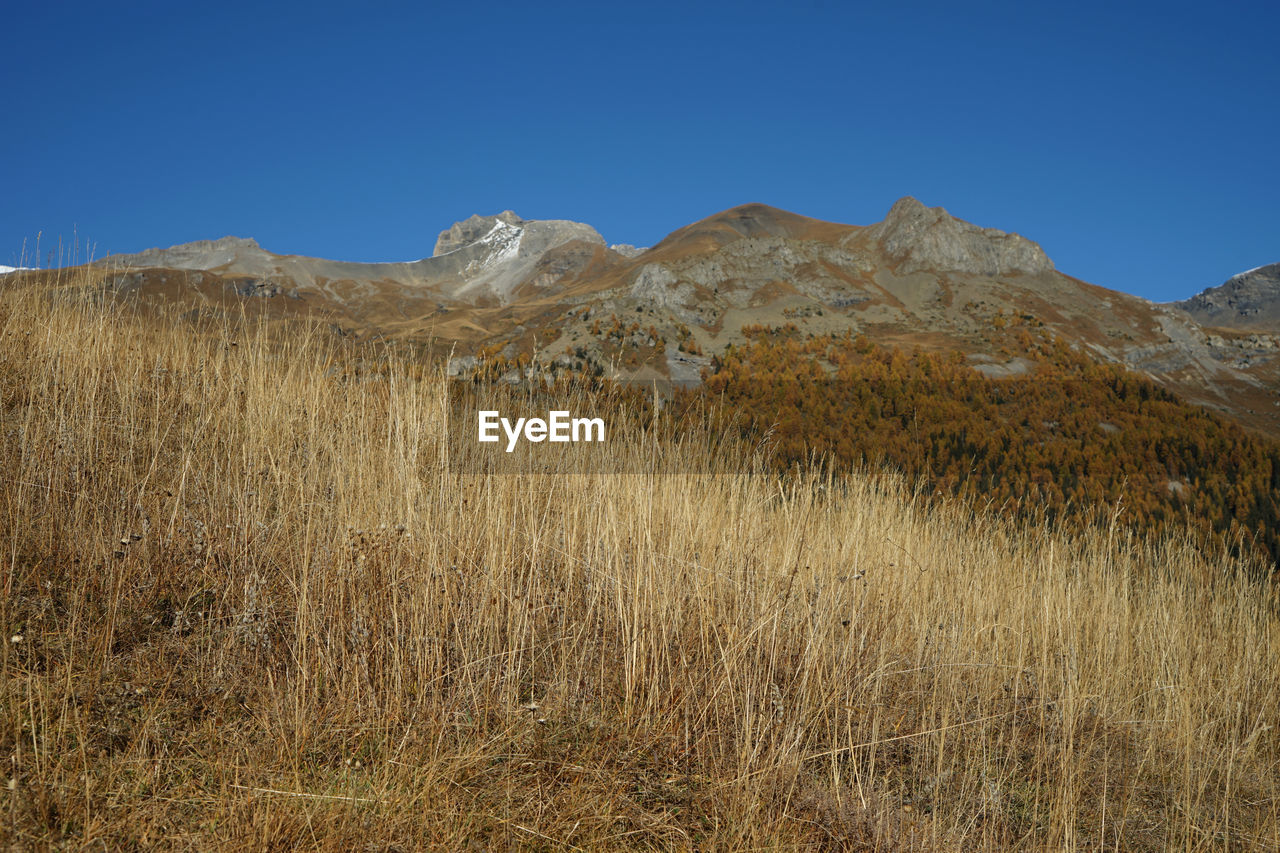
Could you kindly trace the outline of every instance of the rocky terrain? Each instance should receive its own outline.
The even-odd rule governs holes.
[[[440,233],[432,256],[415,261],[388,263],[353,263],[291,255],[278,255],[265,250],[253,240],[228,236],[214,241],[201,241],[128,255],[112,255],[100,262],[103,267],[133,271],[164,268],[180,270],[213,272],[225,276],[252,276],[266,283],[288,283],[289,289],[305,288],[345,302],[349,297],[341,284],[386,285],[402,288],[408,296],[430,292],[446,299],[460,299],[473,303],[509,301],[520,286],[535,278],[535,268],[550,250],[575,241],[603,247],[605,241],[588,225],[565,221],[526,221],[509,210],[495,216],[473,216]]]
[[[102,289],[211,315],[231,310],[253,314],[322,317],[342,335],[387,337],[427,344],[436,352],[453,352],[452,371],[461,375],[497,358],[523,371],[573,369],[660,383],[694,384],[712,356],[743,340],[744,327],[794,324],[802,333],[860,333],[882,344],[959,352],[987,376],[1016,376],[1029,366],[1004,344],[1017,329],[1058,337],[1098,359],[1141,371],[1188,398],[1231,413],[1255,427],[1280,434],[1280,263],[1244,273],[1185,302],[1163,305],[1080,281],[1059,271],[1038,245],[1023,236],[972,224],[905,197],[879,223],[861,226],[824,222],[759,204],[742,205],[679,229],[651,248],[609,244],[590,225],[562,220],[526,220],[511,211],[461,220],[439,234],[431,257],[400,263],[354,263],[271,253],[252,240],[232,237],[109,257],[92,267]]]
[[[901,271],[943,271],[990,276],[1048,273],[1054,270],[1053,264],[1038,245],[1017,234],[1008,234],[992,228],[982,228],[952,217],[940,208],[928,208],[914,198],[906,197],[896,203],[884,221],[871,227],[868,233],[898,265]]]
[[[1210,288],[1191,298],[1175,304],[1203,325],[1274,333],[1280,331],[1280,263],[1274,263],[1237,274],[1218,287]]]

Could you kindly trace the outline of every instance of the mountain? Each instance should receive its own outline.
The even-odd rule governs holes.
[[[952,217],[942,208],[928,208],[914,198],[906,197],[896,203],[884,221],[872,227],[868,232],[898,264],[901,271],[947,271],[989,276],[1048,273],[1055,267],[1039,246],[1023,237],[990,228],[982,228]]]
[[[1187,300],[1175,304],[1203,325],[1225,328],[1280,333],[1280,263],[1274,263],[1234,275],[1221,285],[1206,290]]]
[[[1163,305],[1087,283],[1059,271],[1040,246],[1024,236],[969,223],[908,196],[895,203],[880,222],[863,226],[822,221],[757,203],[737,206],[676,230],[652,247],[610,246],[592,226],[564,220],[526,220],[511,211],[463,219],[438,234],[431,256],[401,263],[354,263],[272,253],[251,240],[232,237],[107,258],[92,267],[103,288],[127,296],[215,313],[231,311],[270,316],[318,315],[346,335],[373,335],[431,344],[435,352],[454,352],[453,373],[467,373],[481,364],[512,365],[522,356],[549,370],[585,370],[647,381],[696,385],[712,357],[746,341],[751,329],[794,325],[801,335],[855,334],[887,346],[955,353],[988,377],[1019,375],[1030,368],[1013,341],[1021,333],[1060,340],[1095,360],[1140,372],[1190,400],[1230,413],[1251,426],[1278,433],[1278,265],[1251,271],[1183,303]]]
[[[342,284],[386,285],[429,291],[448,299],[509,301],[518,288],[534,277],[536,264],[550,251],[572,242],[603,246],[604,240],[591,226],[562,220],[527,221],[508,210],[496,216],[473,216],[440,233],[432,256],[415,261],[386,263],[354,263],[290,255],[279,255],[265,250],[254,240],[228,236],[214,241],[201,241],[133,254],[107,256],[102,266],[124,270],[167,269],[213,272],[225,276],[252,276],[264,282],[286,282],[292,288],[312,288],[341,301],[348,299]]]

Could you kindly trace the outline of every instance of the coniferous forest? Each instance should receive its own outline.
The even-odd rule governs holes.
[[[1156,533],[1189,527],[1198,535],[1273,562],[1280,553],[1280,445],[1204,408],[1181,401],[1155,383],[1115,365],[1099,364],[1059,341],[1022,332],[1010,336],[1005,351],[1032,363],[1030,371],[1010,378],[990,379],[972,368],[961,354],[891,349],[851,335],[804,337],[791,324],[780,329],[747,328],[747,342],[714,359],[703,387],[678,396],[683,408],[711,403],[720,427],[763,442],[774,465],[785,470],[822,458],[838,464],[861,463],[898,468],[933,493],[956,494],[1018,515],[1073,522],[1109,513],[1142,531]]]

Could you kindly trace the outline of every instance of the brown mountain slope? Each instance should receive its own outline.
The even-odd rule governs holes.
[[[525,220],[513,213],[467,219],[442,232],[432,257],[404,264],[353,264],[269,253],[254,242],[230,238],[108,259],[91,269],[100,288],[154,302],[220,311],[246,307],[269,316],[320,315],[349,334],[387,336],[425,343],[455,355],[454,372],[465,372],[498,353],[509,362],[522,358],[543,369],[583,368],[616,376],[696,384],[711,355],[745,340],[744,329],[795,323],[801,335],[861,334],[881,344],[958,352],[987,375],[1018,375],[1027,367],[1001,343],[1006,329],[1022,325],[1063,341],[1094,359],[1136,370],[1192,400],[1229,412],[1254,427],[1280,432],[1278,342],[1273,334],[1204,328],[1188,311],[1086,283],[1058,271],[1037,244],[1021,236],[968,223],[905,197],[877,224],[858,226],[821,221],[756,203],[735,207],[679,229],[648,250],[624,254],[610,249],[594,229],[576,222]]]
[[[759,203],[749,203],[726,210],[674,231],[651,249],[650,259],[678,257],[692,253],[714,251],[743,238],[782,238],[794,240],[822,240],[834,242],[861,229],[857,226],[841,225],[807,217]]]

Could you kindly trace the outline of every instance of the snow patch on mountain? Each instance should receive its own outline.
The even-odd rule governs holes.
[[[469,263],[464,272],[467,275],[474,275],[501,265],[517,256],[524,233],[524,228],[499,219],[488,233],[477,242],[486,247],[487,251],[483,257]]]

